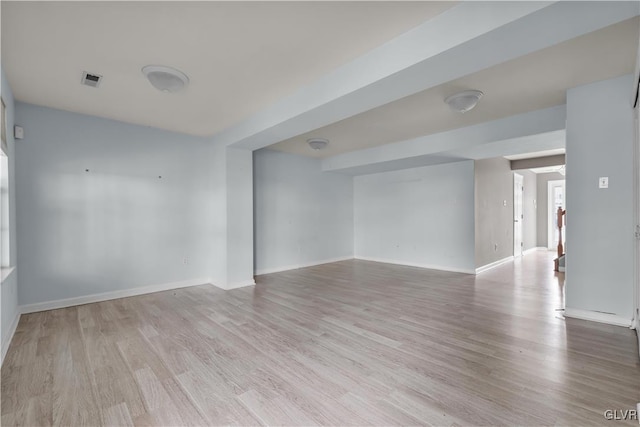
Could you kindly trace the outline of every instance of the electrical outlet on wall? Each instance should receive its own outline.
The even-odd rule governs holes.
[[[184,259],[183,257],[183,264],[185,265],[189,265],[189,259],[185,257]]]
[[[609,183],[608,181],[608,177],[600,177],[599,180],[599,187],[600,189],[604,189],[608,188]]]
[[[498,252],[497,251],[498,249],[498,245],[496,242],[494,245],[494,251]]]

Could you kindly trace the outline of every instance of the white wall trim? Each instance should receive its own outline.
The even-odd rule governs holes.
[[[568,317],[608,324],[626,327],[631,327],[632,320],[615,314],[579,309],[565,308],[564,316]]]
[[[199,278],[188,280],[133,288],[83,296],[71,298],[24,305],[19,308],[23,314],[56,309],[104,301],[134,296],[175,289],[199,285],[210,284],[210,278]]]
[[[523,252],[523,256],[526,255],[533,253],[533,252],[542,251],[548,252],[549,250],[548,248],[544,247],[533,247],[528,249]]]
[[[16,314],[12,323],[10,327],[7,335],[2,343],[0,367],[4,361],[7,352],[14,335],[21,316],[20,308],[18,306],[18,310],[16,310]]]
[[[481,273],[496,267],[505,263],[510,262],[514,260],[514,256],[513,255],[482,266],[475,269],[475,274]]]
[[[316,261],[300,264],[291,265],[273,268],[262,269],[256,270],[255,275],[262,275],[280,272],[303,268],[330,263],[344,261],[354,259],[353,255],[344,257],[333,258]]]
[[[254,286],[256,281],[252,279],[244,281],[229,284],[225,284],[213,283],[213,285],[221,289],[226,290],[231,290],[235,289],[250,286]]]
[[[475,274],[475,271],[471,269],[466,269],[454,267],[437,265],[412,263],[403,261],[387,259],[358,256],[355,256],[355,259],[367,261],[399,265],[429,269],[461,273],[470,274]]]

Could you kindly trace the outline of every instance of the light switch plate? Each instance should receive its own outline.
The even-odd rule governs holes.
[[[20,140],[24,138],[24,129],[20,126],[15,125],[14,128],[14,138]]]
[[[600,177],[599,180],[599,187],[600,189],[604,189],[608,188],[608,177]]]

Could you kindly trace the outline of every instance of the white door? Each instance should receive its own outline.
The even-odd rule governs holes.
[[[516,173],[514,173],[514,256],[522,256],[523,250],[523,176]]]
[[[558,208],[566,209],[565,180],[554,180],[548,182],[548,247],[551,251],[557,249],[559,238],[559,230],[557,226],[557,212]],[[563,226],[562,231],[563,246],[565,243],[565,229]]]

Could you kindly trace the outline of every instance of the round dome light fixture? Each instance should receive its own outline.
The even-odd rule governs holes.
[[[448,104],[452,111],[460,113],[464,113],[469,111],[474,108],[482,97],[484,92],[477,90],[467,90],[455,94],[448,97],[443,101]]]
[[[189,79],[186,74],[176,69],[165,66],[149,65],[142,68],[142,72],[147,78],[153,87],[165,93],[173,93],[182,90],[189,83]]]
[[[327,146],[329,142],[327,139],[321,138],[310,138],[312,139],[307,139],[307,142],[312,149],[317,151],[323,149]]]

